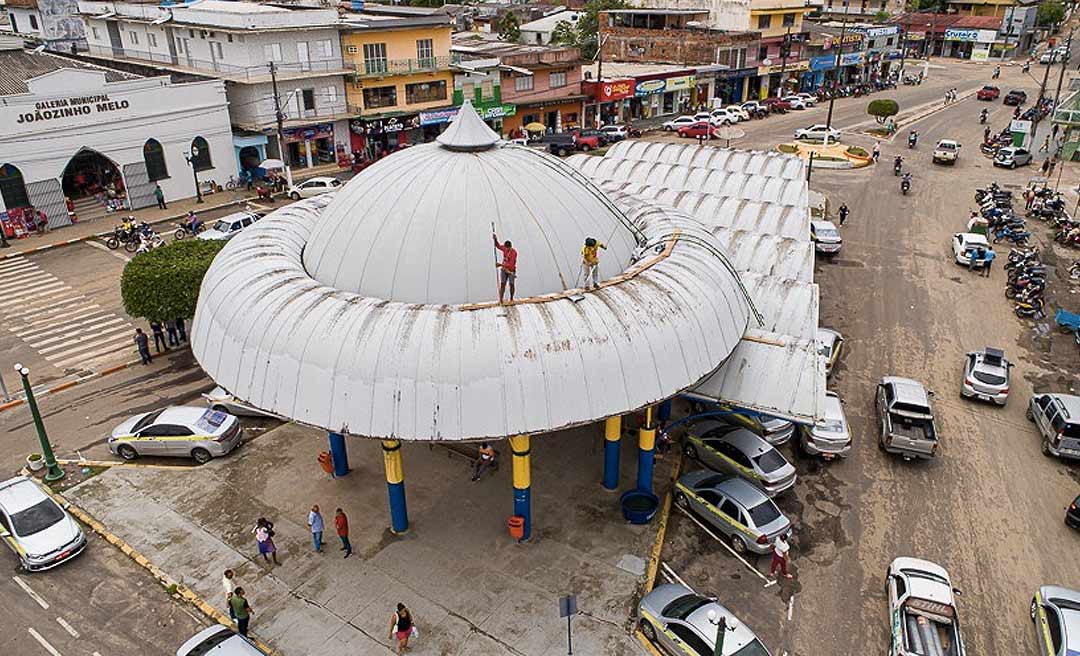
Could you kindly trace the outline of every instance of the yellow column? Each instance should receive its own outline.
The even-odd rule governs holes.
[[[512,455],[512,480],[514,491],[514,515],[522,517],[524,521],[522,541],[528,540],[531,536],[531,493],[530,438],[527,434],[509,438]]]
[[[656,427],[654,421],[654,406],[648,406],[645,411],[645,421],[639,430],[638,473],[638,479],[637,486],[638,490],[652,493],[653,487],[654,450],[655,446]]]
[[[396,534],[405,533],[408,529],[408,523],[406,499],[404,484],[403,463],[401,451],[401,442],[397,440],[382,440],[385,474],[387,482],[391,519],[391,530]]]

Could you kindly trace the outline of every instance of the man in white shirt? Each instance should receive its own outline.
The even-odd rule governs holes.
[[[788,554],[790,547],[786,534],[782,534],[777,537],[774,543],[771,563],[769,571],[769,576],[774,576],[778,567],[784,576],[789,579],[794,578],[788,572],[787,566]]]
[[[233,593],[237,586],[234,572],[230,569],[226,569],[223,574],[222,581],[223,587],[225,594],[226,605],[229,609],[230,615],[235,620],[234,612],[232,607],[231,600]]]

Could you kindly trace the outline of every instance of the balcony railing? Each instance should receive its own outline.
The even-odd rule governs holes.
[[[448,70],[452,63],[457,63],[458,59],[456,56],[407,59],[368,59],[358,63],[347,63],[346,65],[352,68],[356,77],[361,78],[376,78]]]
[[[215,73],[222,77],[242,81],[254,82],[270,80],[270,68],[268,63],[251,66],[239,66],[216,60],[206,60],[181,54],[174,56],[167,52],[160,52],[128,47],[115,47],[90,44],[89,55],[111,59],[157,63],[172,67],[206,73]],[[278,76],[282,78],[313,73],[340,73],[349,70],[337,59],[289,62],[275,62]]]

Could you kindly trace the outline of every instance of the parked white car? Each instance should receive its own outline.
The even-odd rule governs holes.
[[[970,253],[974,250],[980,248],[984,250],[990,250],[991,247],[985,235],[976,233],[955,233],[952,242],[953,251],[956,263],[964,266],[968,266],[970,262]]]
[[[797,95],[789,95],[782,97],[782,100],[788,102],[790,105],[791,109],[798,110],[802,110],[807,109],[808,105],[803,98]]]
[[[837,227],[831,221],[811,221],[811,239],[815,246],[815,252],[831,256],[839,252],[842,247],[842,237]]]
[[[335,191],[342,186],[342,182],[336,178],[326,177],[315,177],[295,185],[289,188],[288,195],[292,200],[297,201],[303,198],[309,198],[330,192]]]
[[[24,476],[19,476],[0,483],[0,537],[19,558],[24,569],[28,571],[39,571],[52,568],[78,555],[85,548],[86,538],[78,522],[32,479]]]
[[[813,455],[819,455],[828,460],[836,457],[845,458],[849,455],[852,447],[852,439],[849,426],[845,415],[840,397],[834,392],[828,391],[825,398],[824,414],[820,422],[808,427],[802,427],[800,431],[800,445],[804,452]]]
[[[716,126],[728,125],[736,123],[740,120],[738,116],[733,114],[724,108],[719,108],[712,110],[710,122]]]
[[[663,123],[663,130],[668,131],[676,131],[678,128],[692,125],[699,121],[692,116],[688,116],[684,115]]]
[[[214,656],[263,656],[263,652],[249,639],[236,633],[232,628],[220,624],[216,624],[203,630],[185,642],[176,652],[177,656],[202,656],[210,654]]]
[[[804,104],[808,107],[812,107],[816,105],[817,97],[810,93],[802,92],[802,93],[794,94],[803,100]]]
[[[241,444],[243,430],[237,417],[217,410],[190,406],[175,406],[133,416],[116,427],[107,441],[110,451],[126,460],[133,460],[141,456],[190,457],[202,464],[214,457],[224,456]]]
[[[613,142],[625,139],[628,137],[628,129],[623,125],[606,125],[600,128],[600,132],[607,136],[608,142]]]
[[[233,238],[242,230],[248,227],[262,218],[264,214],[259,212],[243,211],[224,216],[219,219],[209,228],[199,233],[196,238],[206,240],[228,240]]]
[[[751,119],[749,112],[740,105],[730,105],[724,108],[730,115],[735,116],[741,121],[747,121]]]
[[[795,139],[801,139],[824,140],[827,135],[829,140],[834,142],[840,140],[841,134],[840,130],[828,126],[824,124],[815,124],[808,127],[795,130],[794,135]]]

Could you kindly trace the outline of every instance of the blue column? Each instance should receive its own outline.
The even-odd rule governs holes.
[[[391,531],[396,534],[402,534],[408,531],[408,520],[401,449],[401,442],[397,440],[383,440],[382,445],[384,457],[384,465],[387,483],[391,520]]]
[[[656,431],[654,420],[653,406],[649,406],[646,410],[645,421],[639,430],[638,471],[637,490],[653,494],[653,479],[655,440]]]
[[[604,460],[603,487],[608,490],[617,490],[619,482],[621,425],[621,416],[608,417],[605,422]]]
[[[669,399],[662,402],[659,406],[658,414],[660,423],[665,425],[670,419],[672,408],[673,399]]]
[[[329,442],[333,465],[335,478],[345,476],[349,471],[346,442],[343,434],[333,432],[329,432]]]

